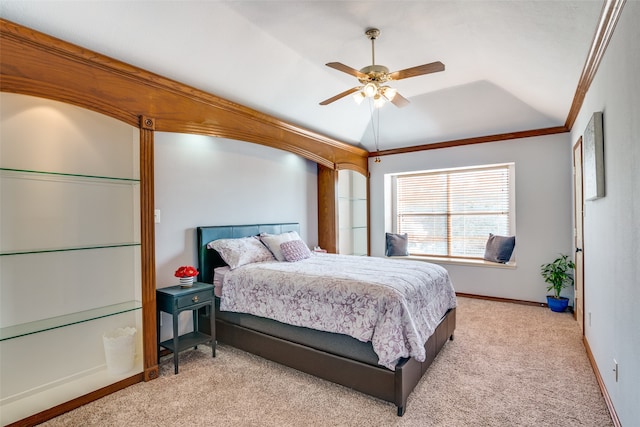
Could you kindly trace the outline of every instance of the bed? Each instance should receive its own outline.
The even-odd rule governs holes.
[[[340,384],[396,405],[398,416],[402,416],[406,409],[408,397],[447,340],[453,339],[456,320],[455,304],[447,303],[451,305],[436,323],[432,332],[417,352],[419,357],[401,357],[391,366],[381,366],[378,361],[383,359],[375,351],[373,342],[354,338],[350,335],[288,324],[277,320],[251,314],[224,310],[226,301],[216,296],[215,324],[217,340],[221,342],[329,381]],[[241,239],[266,233],[272,235],[299,231],[299,223],[281,223],[277,224],[264,224],[197,227],[197,245],[199,268],[198,282],[214,283],[214,270],[227,265],[218,252],[208,247],[211,242],[223,239]],[[331,261],[345,256],[314,254],[309,261],[320,262],[323,255]],[[273,265],[265,264],[279,270],[289,268],[291,263],[279,263],[275,261]],[[200,325],[205,329],[210,324],[203,310]],[[373,262],[374,258],[363,257]],[[395,259],[395,263],[406,262]]]

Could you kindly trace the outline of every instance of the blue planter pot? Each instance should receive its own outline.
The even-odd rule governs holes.
[[[557,312],[563,312],[567,309],[569,301],[569,299],[565,297],[556,298],[552,296],[547,296],[547,300],[548,306],[552,311]]]

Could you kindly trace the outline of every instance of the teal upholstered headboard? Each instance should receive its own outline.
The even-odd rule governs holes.
[[[213,283],[213,269],[220,266],[226,265],[215,250],[207,248],[207,244],[214,240],[221,239],[246,237],[259,235],[261,233],[278,234],[290,231],[300,232],[300,227],[298,223],[279,223],[275,224],[230,225],[226,226],[209,226],[196,228],[197,234],[198,269],[199,271],[198,282]]]

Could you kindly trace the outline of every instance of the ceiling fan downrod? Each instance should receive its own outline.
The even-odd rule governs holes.
[[[374,45],[375,41],[380,34],[380,30],[376,28],[370,28],[365,31],[365,35],[371,40],[372,56],[372,65],[375,65],[375,47]]]

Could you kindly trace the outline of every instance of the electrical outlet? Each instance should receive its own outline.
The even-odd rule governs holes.
[[[613,359],[614,364],[614,368],[613,370],[615,374],[615,382],[618,382],[619,374],[619,366],[617,361],[615,360],[617,359]]]
[[[588,326],[591,327],[591,321],[592,315],[591,317],[591,312],[589,312],[588,315]]]

